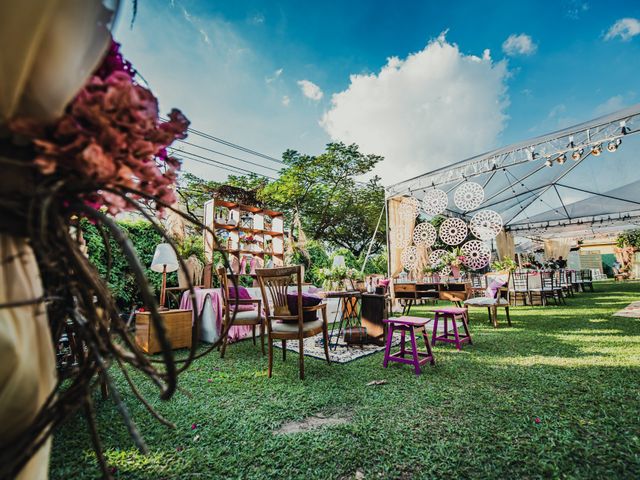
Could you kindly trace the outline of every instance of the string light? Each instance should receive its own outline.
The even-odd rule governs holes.
[[[602,152],[602,144],[597,144],[592,147],[591,152],[594,156],[599,156]]]
[[[575,161],[579,161],[582,156],[584,152],[584,150],[585,149],[581,148],[573,151],[572,155],[572,159]]]
[[[623,141],[619,138],[616,139],[611,141],[610,141],[607,146],[607,150],[610,152],[615,152],[618,148],[622,142]]]
[[[559,164],[561,164],[565,163],[566,159],[566,155],[564,153],[562,154],[556,158],[556,162]]]

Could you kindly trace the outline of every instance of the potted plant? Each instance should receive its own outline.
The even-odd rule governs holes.
[[[456,278],[460,277],[461,271],[464,265],[465,258],[460,248],[455,248],[442,257],[441,262],[446,266],[450,266],[452,276]]]

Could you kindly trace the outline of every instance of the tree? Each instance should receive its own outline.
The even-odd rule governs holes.
[[[305,233],[313,239],[327,242],[334,247],[343,247],[349,249],[357,256],[367,249],[384,203],[384,190],[377,175],[366,183],[357,182],[357,178],[369,173],[382,158],[376,155],[366,155],[359,152],[358,146],[354,144],[347,146],[342,143],[329,143],[324,154],[312,156],[289,150],[283,154],[283,160],[286,166],[278,179],[266,185],[258,194],[264,202],[284,212],[291,228],[295,212],[299,213]],[[384,234],[386,222],[383,221],[375,240],[373,252],[379,251],[385,241]]]

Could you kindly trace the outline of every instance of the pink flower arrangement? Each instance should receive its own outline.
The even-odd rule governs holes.
[[[151,91],[134,81],[135,69],[119,54],[119,45],[113,42],[110,50],[99,68],[68,106],[66,112],[54,125],[44,127],[24,119],[14,121],[11,125],[12,131],[32,137],[36,152],[35,163],[42,175],[58,175],[66,180],[67,189],[79,194],[87,204],[95,208],[106,206],[110,214],[133,208],[123,197],[106,190],[114,189],[124,192],[132,190],[145,195],[131,195],[135,199],[151,196],[166,204],[173,204],[176,200],[174,187],[181,162],[167,155],[167,148],[174,140],[186,138],[189,121],[179,110],[172,110],[166,123],[158,120],[158,102]],[[156,209],[163,210],[159,204]]]

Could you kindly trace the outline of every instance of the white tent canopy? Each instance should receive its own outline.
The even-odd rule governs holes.
[[[451,194],[465,182],[476,182],[484,187],[485,195],[483,203],[472,210],[461,210],[450,201],[445,214],[469,220],[477,211],[489,209],[501,214],[506,230],[516,235],[543,237],[554,236],[561,232],[573,231],[575,236],[614,226],[622,229],[640,222],[640,134],[640,104],[578,125],[479,155],[387,187],[387,198],[409,195],[422,199],[427,191],[437,188]]]

